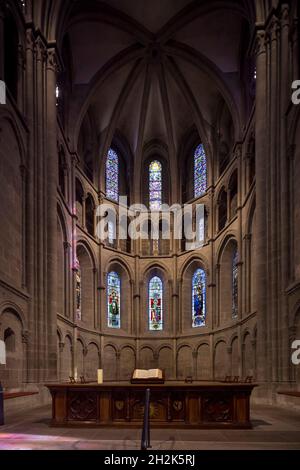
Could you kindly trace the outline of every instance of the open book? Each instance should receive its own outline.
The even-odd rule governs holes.
[[[132,382],[164,382],[163,370],[159,369],[147,369],[149,370],[143,369],[135,369],[132,376]]]

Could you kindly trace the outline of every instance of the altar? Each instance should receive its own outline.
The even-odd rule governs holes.
[[[150,406],[150,415],[151,427],[196,428],[213,428],[244,429],[252,427],[250,419],[250,396],[255,384],[250,383],[200,382],[191,383],[177,382],[167,382],[163,384],[140,384],[105,382],[101,384],[93,383],[86,384],[74,383],[46,384],[52,396],[52,418],[51,425],[56,426],[96,426],[141,427],[143,419],[145,391],[149,387],[151,391]]]

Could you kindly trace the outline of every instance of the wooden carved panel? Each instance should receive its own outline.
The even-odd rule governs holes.
[[[113,420],[120,420],[122,421],[127,420],[130,418],[130,414],[128,398],[128,394],[119,392],[118,393],[114,393],[112,396],[112,412]]]
[[[166,421],[167,417],[167,408],[168,404],[167,395],[163,393],[156,394],[152,393],[150,401],[150,417],[151,421]],[[130,401],[131,419],[137,421],[142,421],[144,416],[144,401],[145,393],[135,392],[131,396]]]
[[[183,393],[172,393],[169,395],[168,406],[168,419],[174,421],[184,421],[185,419],[186,411],[185,394]]]
[[[81,391],[79,392],[71,391],[68,395],[68,420],[85,421],[96,421],[98,416],[97,409],[97,393],[85,392]]]
[[[203,421],[208,422],[233,422],[233,402],[232,397],[228,396],[228,397],[205,396],[202,401],[202,413]]]

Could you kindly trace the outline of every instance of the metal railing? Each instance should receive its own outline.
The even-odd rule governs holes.
[[[150,390],[148,387],[146,390],[145,399],[144,414],[143,425],[141,441],[141,450],[146,450],[151,447],[150,442]]]

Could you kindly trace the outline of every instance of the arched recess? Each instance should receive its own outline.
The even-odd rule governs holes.
[[[148,267],[148,268],[145,272],[143,278],[142,288],[141,311],[139,323],[141,333],[157,337],[163,336],[166,334],[171,334],[172,330],[172,324],[170,316],[170,285],[169,281],[170,277],[164,267],[157,265]],[[150,298],[149,289],[151,280],[156,277],[160,278],[162,289],[162,303],[161,307],[162,325],[162,329],[154,331],[150,329],[149,321],[151,316]]]
[[[218,316],[220,325],[223,325],[233,320],[237,316],[238,298],[238,292],[239,274],[236,270],[237,269],[238,248],[236,240],[231,237],[225,240],[219,252],[218,261],[219,268],[218,277]]]
[[[253,350],[251,336],[249,332],[245,332],[243,339],[242,348],[242,365],[243,377],[251,376],[254,377],[255,375],[255,355]]]
[[[180,178],[182,189],[182,203],[185,203],[195,198],[195,189],[194,185],[195,181],[195,152],[198,145],[202,143],[202,141],[196,128],[194,126],[186,135],[180,150]],[[205,164],[206,186],[209,178],[208,171],[209,167],[208,162],[208,154],[204,146],[205,158]]]
[[[256,203],[254,198],[251,208],[248,221],[248,232],[246,235],[246,257],[247,277],[246,281],[247,283],[248,303],[247,307],[249,312],[256,311],[256,254],[256,242],[257,238],[256,233]]]
[[[76,374],[78,381],[80,378],[80,376],[84,376],[85,374],[85,347],[82,340],[79,337],[76,341],[76,351],[75,372],[75,376]]]
[[[129,346],[125,346],[121,349],[120,356],[120,380],[124,380],[129,381],[135,368],[136,360],[135,351],[133,347]]]
[[[103,314],[101,320],[103,330],[110,333],[120,334],[120,332],[127,333],[131,333],[133,329],[132,305],[132,273],[126,264],[122,260],[115,258],[110,260],[105,269],[105,295],[103,295],[101,305]],[[120,316],[120,328],[113,328],[109,327],[108,319],[109,309],[108,275],[111,273],[116,273],[119,278],[120,286],[119,312]]]
[[[67,190],[66,192],[67,186],[66,184],[67,180],[66,176],[67,170],[67,164],[66,160],[65,151],[62,145],[61,144],[58,148],[58,185],[60,190],[63,197],[67,199]]]
[[[192,349],[190,346],[184,345],[178,349],[177,354],[177,379],[180,380],[184,380],[186,377],[191,376],[195,378],[194,372],[193,361]]]
[[[81,322],[88,328],[94,328],[96,319],[95,316],[95,305],[96,277],[95,264],[94,257],[91,251],[85,243],[81,241],[78,241],[76,250],[77,258],[79,263],[81,276]]]
[[[231,360],[231,376],[239,376],[241,368],[240,367],[240,363],[239,344],[238,337],[236,336],[232,339],[231,344],[230,352]]]
[[[207,291],[208,279],[207,261],[201,258],[192,258],[185,266],[181,274],[181,327],[183,333],[194,333],[196,334],[204,330],[202,329],[211,325],[209,298]],[[199,269],[203,275],[204,285],[198,296],[197,293],[196,284],[194,276],[197,275]],[[197,313],[198,309],[205,319],[205,324],[202,321],[197,323],[201,326],[193,326],[193,313]],[[201,297],[202,299],[201,305],[197,306]]]
[[[71,337],[72,336],[66,335],[64,341],[63,347],[61,355],[61,379],[64,381],[69,381],[69,377],[74,375],[73,374],[73,345]]]
[[[147,207],[149,207],[149,194],[150,182],[149,178],[150,174],[150,166],[152,162],[156,161],[160,164],[161,168],[161,204],[170,204],[170,167],[169,163],[168,150],[164,143],[156,140],[150,142],[144,147],[143,154],[143,160],[141,176],[142,200],[143,204]]]
[[[150,347],[146,346],[141,348],[139,356],[139,360],[140,366],[138,367],[145,369],[149,369],[156,368],[157,366],[155,358],[153,349],[149,346]]]
[[[133,155],[127,140],[123,134],[118,130],[116,130],[110,146],[111,150],[116,153],[118,162],[118,193],[119,197],[122,196],[127,197],[127,204],[130,205],[131,195],[133,163]],[[107,181],[107,165],[108,151],[107,154],[103,156],[99,155],[98,162],[98,167],[100,170],[100,185],[102,190],[106,195]]]
[[[229,181],[228,187],[229,195],[229,205],[230,219],[231,219],[237,214],[238,198],[238,171],[236,168],[231,175]]]
[[[78,154],[80,158],[80,164],[85,174],[89,179],[90,181],[94,182],[94,170],[96,161],[97,149],[97,136],[93,118],[91,112],[87,112],[82,122],[80,130],[77,144],[77,148]]]
[[[97,369],[99,369],[100,365],[100,360],[99,349],[98,345],[93,342],[92,342],[90,343],[89,343],[86,350],[85,365],[85,376],[86,380],[91,381],[97,381]]]
[[[208,380],[212,379],[212,368],[211,359],[210,348],[208,344],[204,343],[198,347],[197,356],[197,379],[200,380]]]
[[[95,203],[93,198],[91,194],[88,194],[85,203],[85,222],[87,231],[91,236],[95,236]]]
[[[227,349],[225,341],[222,340],[216,343],[214,350],[214,379],[217,380],[224,380],[225,376],[228,375],[228,368],[229,370],[228,363],[229,365]]]
[[[173,358],[173,353],[171,348],[167,346],[162,346],[159,351],[158,362],[158,367],[162,370],[164,371],[164,375],[166,380],[168,380],[174,377],[174,366],[172,358]]]
[[[81,226],[85,225],[84,224],[84,191],[83,186],[81,182],[78,178],[76,178],[75,183],[75,193],[76,209],[77,223]]]
[[[21,319],[17,311],[12,308],[6,308],[2,313],[0,317],[1,331],[0,339],[4,341],[6,346],[6,365],[0,365],[1,377],[1,382],[3,387],[11,389],[17,389],[22,388],[23,384],[26,380],[27,374],[27,365],[26,358],[27,354],[26,345],[23,341],[23,327]]]
[[[0,212],[1,227],[0,234],[0,275],[2,279],[6,279],[16,287],[22,286],[22,278],[24,269],[23,258],[23,239],[25,230],[25,207],[26,199],[25,186],[22,181],[22,165],[24,164],[22,156],[22,148],[23,144],[20,139],[18,132],[10,118],[3,116],[0,108],[1,145],[0,146],[0,201],[1,199]]]
[[[57,313],[65,316],[67,314],[66,307],[67,303],[66,300],[68,297],[68,282],[67,275],[69,271],[68,269],[70,265],[69,258],[67,238],[67,233],[63,218],[62,213],[58,206],[57,231]]]
[[[223,229],[226,225],[228,220],[228,210],[227,206],[228,202],[227,193],[224,187],[220,190],[217,200],[217,212],[216,216],[217,224],[216,230],[217,232],[223,230]]]
[[[113,381],[117,380],[117,369],[118,371],[117,363],[117,352],[116,348],[112,345],[109,344],[104,347],[104,354],[103,367],[104,373],[103,373],[105,382],[106,381]]]

